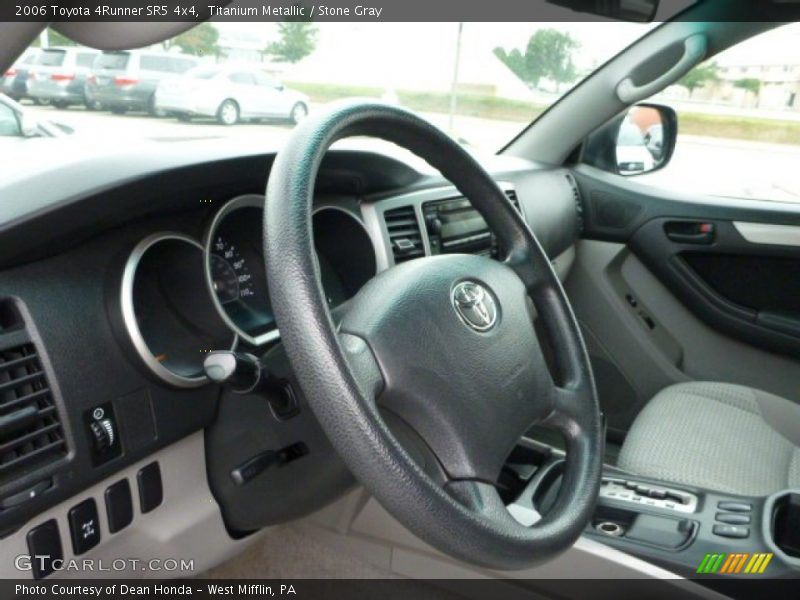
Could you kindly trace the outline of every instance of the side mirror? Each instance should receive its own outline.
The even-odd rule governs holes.
[[[24,135],[21,115],[10,106],[4,104],[0,104],[0,136],[7,137],[21,137]]]
[[[626,176],[640,175],[661,169],[669,163],[674,152],[677,136],[677,115],[672,108],[653,104],[637,104],[594,132],[585,140],[582,156],[582,162],[610,172]]]
[[[285,85],[281,83],[275,85],[275,89],[280,92],[284,91],[285,89]]]
[[[20,120],[22,135],[25,137],[38,137],[41,135],[41,131],[38,122],[34,119],[27,115],[23,115]]]

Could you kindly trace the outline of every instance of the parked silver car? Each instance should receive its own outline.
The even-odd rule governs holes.
[[[156,108],[154,102],[155,91],[161,81],[177,77],[198,66],[200,59],[187,55],[146,50],[135,50],[131,51],[106,51],[99,55],[94,62],[91,75],[87,78],[86,95],[91,101],[119,115],[129,110],[145,110],[154,116],[162,116]]]
[[[33,48],[28,50],[14,65],[5,71],[0,79],[0,92],[15,100],[19,101],[28,96],[28,87],[27,82],[30,70],[40,52],[38,49]]]
[[[99,52],[90,48],[78,47],[50,47],[42,50],[32,66],[28,79],[28,94],[31,98],[43,102],[48,102],[59,108],[65,108],[71,105],[83,104],[90,108],[94,107],[92,103],[86,96],[86,80],[90,73],[92,65]]]
[[[175,115],[180,119],[187,120],[194,116],[214,117],[223,125],[233,125],[242,120],[266,118],[286,119],[296,123],[308,116],[309,102],[307,95],[286,88],[257,68],[249,67],[230,67],[212,66],[193,69],[180,78],[162,82],[157,89],[155,103],[157,109]]]

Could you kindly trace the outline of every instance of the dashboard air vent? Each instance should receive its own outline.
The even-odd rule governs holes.
[[[59,459],[67,454],[67,448],[56,405],[39,356],[33,344],[27,343],[0,351],[0,482],[6,482]]]
[[[566,173],[565,177],[571,188],[573,198],[576,208],[578,227],[579,233],[583,232],[584,228],[583,207],[579,189],[577,183],[574,178],[570,173]]]
[[[401,263],[424,255],[424,248],[419,223],[413,206],[409,205],[384,212],[384,219],[386,224],[395,264]]]

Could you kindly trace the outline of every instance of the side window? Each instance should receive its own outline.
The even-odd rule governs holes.
[[[662,170],[636,177],[637,181],[681,192],[698,193],[741,199],[757,199],[784,202],[800,202],[800,44],[800,24],[789,24],[756,36],[729,49],[693,69],[679,82],[652,98],[652,102],[671,106],[678,114],[678,136],[674,154],[669,164]]]
[[[230,75],[229,79],[232,83],[250,85],[255,85],[255,81],[254,77],[251,73],[243,72],[235,72]]]
[[[194,60],[182,58],[171,57],[171,70],[175,73],[182,74],[198,65]]]
[[[170,58],[165,56],[149,55],[142,55],[140,58],[140,68],[144,70],[162,72],[170,72],[171,63]]]
[[[92,67],[97,54],[93,53],[78,53],[76,59],[76,65],[79,67]]]
[[[272,79],[265,74],[261,72],[255,72],[254,75],[257,85],[264,87],[273,88],[279,88],[280,84],[276,81]]]

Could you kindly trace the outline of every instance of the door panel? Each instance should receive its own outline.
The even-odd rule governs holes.
[[[795,245],[795,232],[800,236],[800,205],[709,197],[691,197],[654,188],[583,166],[573,170],[584,204],[584,231],[575,266],[566,287],[587,338],[587,346],[595,364],[600,396],[612,430],[623,435],[642,406],[659,390],[672,383],[689,380],[725,381],[760,388],[800,403],[800,245]]]
[[[730,221],[717,218],[698,222],[712,227],[715,237],[709,244],[672,240],[667,234],[667,227],[675,218],[654,218],[638,229],[627,243],[631,248],[691,310],[707,323],[745,342],[770,350],[800,357],[800,247],[758,244],[747,241]]]

